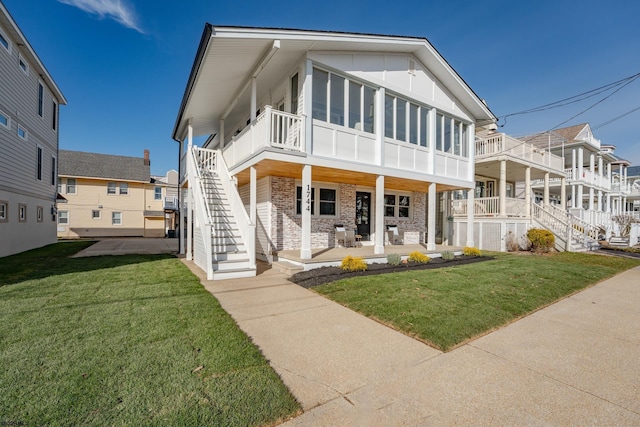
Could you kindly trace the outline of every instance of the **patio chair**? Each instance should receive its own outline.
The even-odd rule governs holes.
[[[355,244],[355,231],[352,229],[348,229],[344,232],[346,232],[345,243],[345,247],[353,247]]]
[[[400,232],[397,225],[390,225],[388,226],[387,227],[388,242],[393,245],[403,244],[403,233]]]

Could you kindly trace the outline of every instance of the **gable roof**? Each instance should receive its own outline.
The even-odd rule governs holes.
[[[554,130],[554,132],[558,134],[568,142],[577,141],[577,136],[581,133],[584,128],[588,126],[588,123],[583,123],[581,124],[575,125],[568,127]]]
[[[580,141],[582,140],[577,139],[578,135],[590,124],[587,123],[580,124],[545,132],[522,137],[518,138],[533,145],[538,148],[544,148],[561,146],[563,143],[566,144]]]
[[[148,183],[150,182],[150,165],[145,163],[145,159],[141,157],[131,157],[103,154],[64,150],[59,150],[59,175],[64,176],[119,180],[126,181],[134,181]]]
[[[292,29],[214,26],[207,23],[204,29],[171,136],[177,141],[184,140],[187,124],[190,120],[195,136],[217,133],[218,121],[230,104],[238,102],[237,93],[241,92],[252,70],[265,80],[264,87],[269,87],[289,71],[293,63],[309,52],[380,52],[403,53],[414,55],[451,94],[476,122],[486,124],[495,122],[497,118],[426,38]],[[213,85],[213,79],[222,83]]]

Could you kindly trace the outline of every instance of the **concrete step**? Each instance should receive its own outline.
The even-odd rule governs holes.
[[[244,269],[230,270],[222,271],[218,271],[214,272],[213,280],[222,280],[242,278],[249,277],[256,277],[256,269],[246,268]]]
[[[248,256],[243,258],[239,259],[216,261],[213,262],[213,268],[214,272],[235,270],[250,269]]]
[[[304,270],[303,267],[283,260],[279,261],[272,262],[272,268],[277,271],[287,275],[291,276],[296,273]]]

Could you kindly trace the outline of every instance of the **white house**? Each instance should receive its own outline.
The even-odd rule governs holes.
[[[1,1],[0,4],[0,199],[0,256],[10,255],[56,242],[56,205],[57,163],[59,132],[59,105],[64,105],[67,101],[30,44]]]
[[[474,140],[476,129],[494,124],[497,118],[427,40],[422,38],[315,31],[211,26],[206,24],[173,130],[173,138],[181,144],[181,181],[186,230],[183,250],[214,279],[255,273],[255,258],[272,261],[278,251],[296,249],[303,260],[311,258],[312,249],[336,247],[336,226],[355,232],[364,245],[373,245],[375,254],[383,254],[388,240],[387,226],[397,226],[405,243],[426,243],[427,249],[436,249],[436,196],[443,191],[474,188]],[[193,137],[209,136],[201,148],[194,146]],[[468,212],[468,225],[473,226],[473,211]],[[472,231],[464,243],[473,247]]]

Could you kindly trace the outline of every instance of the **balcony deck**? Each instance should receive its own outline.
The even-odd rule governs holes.
[[[487,159],[492,159],[500,155],[505,155],[537,165],[560,171],[564,170],[564,158],[539,149],[530,144],[511,137],[503,133],[499,133],[480,140],[476,141],[476,161],[481,161]]]

